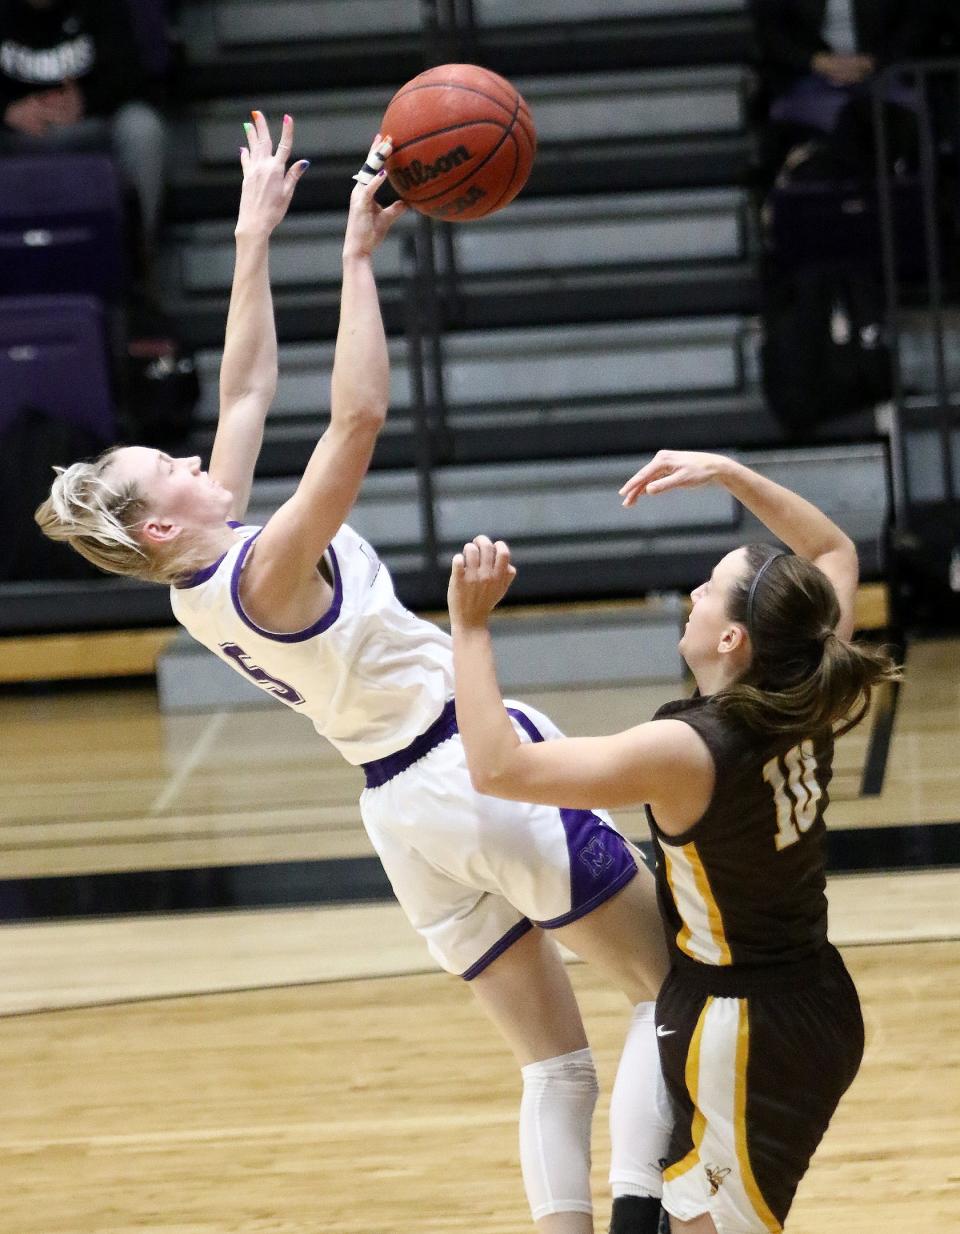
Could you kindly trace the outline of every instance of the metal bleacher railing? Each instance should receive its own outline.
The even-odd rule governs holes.
[[[960,304],[960,282],[956,245],[946,242],[951,232],[960,236],[960,58],[911,61],[889,66],[873,83],[873,122],[876,147],[882,264],[890,339],[893,396],[890,420],[894,555],[912,563],[913,570],[960,594],[960,354],[956,354],[956,328]],[[918,125],[918,165],[921,207],[920,227],[925,258],[921,280],[904,278],[902,257],[903,229],[895,224],[895,181],[884,95],[891,78],[902,78],[913,87]],[[920,323],[933,383],[905,372],[904,324],[908,314]]]

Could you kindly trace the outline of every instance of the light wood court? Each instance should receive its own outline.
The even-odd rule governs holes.
[[[0,926],[0,1056],[4,1061],[4,1114],[0,1136],[5,1191],[0,1234],[391,1234],[402,1232],[524,1234],[530,1227],[519,1175],[515,1128],[519,1086],[514,1064],[460,982],[436,972],[394,903],[20,922]],[[151,689],[137,688],[0,697],[0,894],[24,879],[225,866],[370,856],[354,805],[360,779],[296,717],[281,709],[161,717]],[[960,853],[928,868],[921,849],[911,869],[830,877],[832,931],[861,989],[868,1034],[866,1061],[802,1187],[788,1234],[907,1234],[960,1230],[960,998]],[[946,835],[960,816],[960,644],[945,640],[912,644],[881,793],[858,796],[872,731],[865,725],[840,745],[831,820],[834,829],[891,828]],[[594,1128],[598,1232],[608,1218],[606,1105],[629,1008],[583,964],[571,965],[604,1087]],[[525,696],[572,732],[609,731],[649,716],[668,690],[623,687]],[[645,835],[639,811],[619,818],[631,835]]]
[[[457,980],[431,974],[338,982],[31,1015],[0,1020],[5,1094],[0,1153],[4,1161],[5,1198],[0,1227],[8,1234],[373,1234],[412,1230],[522,1234],[528,1227],[516,1158],[517,1077],[511,1060]],[[883,1234],[956,1229],[960,1190],[956,1151],[960,1130],[960,1036],[956,1031],[956,987],[960,942],[857,946],[845,952],[868,1011],[867,1058],[802,1188],[789,1229],[794,1234]],[[585,1010],[604,1091],[596,1122],[595,1174],[598,1230],[606,1228],[606,1101],[627,1016],[620,999],[580,964],[571,969]]]

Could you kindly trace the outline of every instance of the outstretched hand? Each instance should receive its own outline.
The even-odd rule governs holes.
[[[368,180],[359,178],[352,191],[343,251],[345,256],[368,256],[380,245],[394,223],[409,208],[401,200],[382,208],[375,200],[376,194],[384,181],[386,172],[381,169]],[[365,166],[380,167],[392,151],[391,139],[378,133],[365,160]]]
[[[300,160],[287,170],[286,165],[292,148],[294,125],[292,117],[284,115],[281,134],[275,152],[266,119],[260,111],[252,111],[252,121],[244,124],[248,145],[240,149],[243,182],[236,234],[270,234],[285,216],[297,184],[309,165],[308,160]]]
[[[631,477],[619,490],[624,506],[632,506],[642,495],[654,495],[674,489],[699,487],[715,481],[727,460],[722,456],[703,452],[660,450],[653,459]]]
[[[461,628],[484,626],[492,611],[507,592],[517,572],[510,560],[510,549],[501,539],[494,543],[487,536],[479,535],[465,545],[463,551],[453,557],[448,593],[448,607],[452,625]]]

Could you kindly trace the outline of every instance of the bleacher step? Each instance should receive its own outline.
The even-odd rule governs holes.
[[[523,200],[595,193],[635,192],[645,189],[665,190],[715,186],[727,187],[738,182],[746,172],[754,143],[743,133],[612,141],[598,140],[585,145],[561,144],[540,147],[528,182],[523,191]],[[168,218],[173,222],[229,218],[236,214],[240,181],[233,167],[199,167],[188,153],[177,159],[168,182]],[[298,140],[296,155],[312,159],[311,168],[298,187],[290,213],[345,210],[358,153],[334,155],[322,146],[312,148]],[[368,134],[356,149],[366,149]]]
[[[610,273],[628,267],[742,260],[747,255],[747,194],[737,189],[695,189],[677,192],[605,194],[597,198],[519,199],[509,209],[466,227],[444,229],[437,251],[438,273],[456,272],[463,276],[506,276],[603,269]],[[292,216],[276,233],[271,243],[271,281],[275,293],[286,288],[340,286],[344,213],[340,211]],[[169,230],[164,272],[170,290],[184,298],[227,293],[231,284],[235,252],[233,217],[219,221],[182,225]],[[403,245],[415,228],[416,216],[409,212],[392,230],[377,253],[376,266],[379,285],[404,277]],[[448,239],[451,263],[446,262]]]
[[[341,73],[351,73],[355,81],[376,80],[404,57],[417,54],[411,70],[422,68],[424,58],[446,52],[448,60],[469,58],[504,73],[513,64],[528,72],[531,64],[548,63],[556,70],[608,63],[612,66],[711,63],[747,59],[753,42],[747,0],[566,0],[561,7],[548,0],[473,0],[469,27],[457,33],[436,28],[421,0],[274,0],[267,6],[253,0],[194,0],[181,11],[178,24],[188,54],[184,84],[190,96],[203,96],[234,88],[237,77],[227,73],[242,66],[245,80],[257,86],[277,80],[288,89],[298,80],[297,62],[316,68],[312,81],[341,80]],[[377,56],[363,54],[376,38]]]

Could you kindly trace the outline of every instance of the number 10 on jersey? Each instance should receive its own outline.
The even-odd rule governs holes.
[[[778,830],[775,838],[776,848],[780,851],[798,841],[801,834],[806,832],[816,819],[818,806],[822,795],[822,789],[817,778],[817,766],[812,740],[806,740],[791,749],[782,758],[787,774],[782,771],[780,758],[775,757],[767,762],[763,769],[763,777],[773,790]]]

